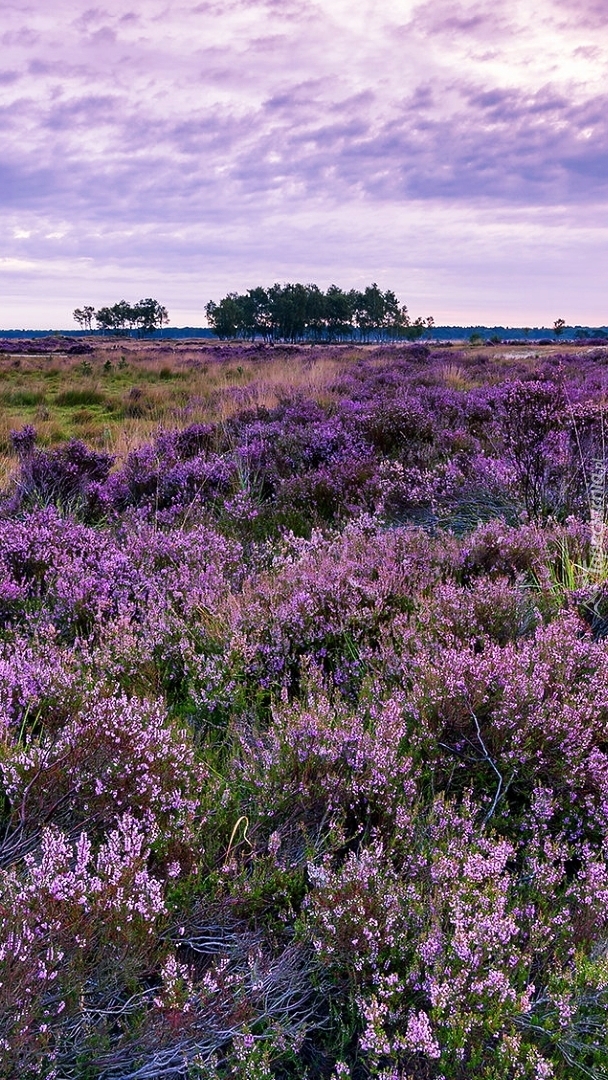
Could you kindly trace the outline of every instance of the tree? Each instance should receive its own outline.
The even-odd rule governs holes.
[[[104,306],[95,312],[95,318],[99,329],[103,331],[115,331],[119,328],[116,323],[116,315],[114,309],[108,306]]]
[[[95,312],[95,318],[100,329],[118,334],[126,330],[127,324],[131,327],[133,323],[133,308],[127,301],[121,300],[110,307],[106,306],[101,308]]]
[[[553,325],[553,329],[555,336],[559,338],[562,334],[566,326],[565,319],[559,318],[555,320]]]
[[[156,300],[152,298],[147,298],[139,301],[133,308],[134,320],[135,325],[137,325],[139,334],[143,336],[150,334],[168,324],[169,320],[167,309]]]
[[[395,293],[391,290],[387,290],[384,294],[383,299],[384,310],[382,316],[381,326],[384,334],[388,333],[389,337],[397,337],[397,328],[401,311],[400,305]]]
[[[282,287],[276,283],[269,292],[271,306],[273,330],[276,335],[284,340],[294,343],[303,336],[307,328],[308,288],[300,283],[291,284],[289,283]]]
[[[124,300],[118,302],[111,306],[106,306],[99,309],[94,313],[99,329],[117,334],[126,332],[130,334],[135,328],[141,337],[151,333],[168,323],[169,317],[166,309],[156,299],[146,298],[133,305]]]
[[[114,312],[115,325],[117,330],[125,330],[128,324],[130,330],[134,323],[134,314],[132,306],[126,300],[121,300],[115,304],[111,310]]]
[[[212,300],[206,304],[205,311],[209,325],[221,339],[243,337],[253,340],[260,334],[266,342],[281,340],[294,343],[301,340],[341,340],[352,337],[356,327],[360,341],[374,340],[381,341],[403,338],[414,341],[426,334],[430,337],[434,326],[433,317],[410,320],[406,305],[401,306],[393,290],[382,292],[375,282],[363,290],[352,289],[347,293],[333,283],[325,294],[316,284],[296,282],[249,289],[246,294],[229,293],[217,303]]]
[[[385,298],[375,281],[362,292],[352,290],[355,322],[363,339],[367,341],[373,332],[378,337],[384,322],[386,307]]]
[[[237,299],[238,305],[241,315],[238,333],[246,338],[250,338],[254,342],[257,330],[257,323],[258,303],[254,297],[248,292],[247,294],[239,295]]]
[[[351,304],[353,331],[357,330],[359,338],[367,340],[368,329],[364,295],[363,291],[353,289],[348,293]]]
[[[271,339],[273,326],[271,304],[268,291],[261,287],[248,290],[247,295],[249,303],[248,317],[250,321],[250,330],[253,341],[257,333],[261,333],[265,341]]]
[[[325,298],[325,324],[330,341],[352,334],[353,309],[350,294],[346,293],[333,283],[327,291]]]
[[[317,340],[324,335],[326,328],[327,303],[325,294],[314,284],[306,284],[306,329],[308,333],[312,332],[313,336]]]
[[[238,294],[230,293],[217,304],[213,300],[207,304],[205,310],[208,323],[220,339],[231,339],[236,338],[243,323],[243,312]]]
[[[76,308],[73,312],[73,318],[83,329],[92,330],[92,320],[95,314],[95,308],[91,305],[86,305],[81,309]]]
[[[405,336],[407,340],[416,341],[423,337],[427,329],[427,320],[421,317],[417,317],[414,321],[409,324],[405,331]]]

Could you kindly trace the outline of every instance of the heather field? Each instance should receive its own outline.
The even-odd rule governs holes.
[[[47,340],[0,344],[0,790],[0,1077],[51,1080],[571,1080],[608,1077],[608,538],[604,531],[607,467],[608,347],[300,346]]]

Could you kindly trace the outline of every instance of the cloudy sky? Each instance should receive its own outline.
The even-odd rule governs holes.
[[[348,288],[373,282],[396,291],[413,316],[433,314],[437,323],[551,324],[556,317],[589,325],[608,324],[608,11],[605,0],[430,0],[135,0],[108,0],[96,7],[72,0],[0,0],[0,327],[70,327],[73,307],[154,296],[168,307],[172,325],[202,325],[205,303],[235,289],[294,280]]]

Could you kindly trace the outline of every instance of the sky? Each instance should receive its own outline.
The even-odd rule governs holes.
[[[432,315],[438,324],[551,325],[558,316],[573,326],[608,324],[608,9],[602,0],[346,0],[108,0],[98,6],[66,0],[0,0],[0,328],[70,328],[73,308],[153,296],[168,308],[172,326],[203,325],[205,304],[232,291],[291,280],[358,289],[373,281],[396,292],[413,317]]]

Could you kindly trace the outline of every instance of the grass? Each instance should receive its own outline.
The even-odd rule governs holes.
[[[29,423],[36,425],[41,446],[52,446],[73,437],[83,439],[98,449],[111,449],[120,458],[132,448],[149,440],[160,427],[172,428],[198,422],[224,422],[244,408],[274,408],[285,396],[302,394],[328,407],[337,396],[333,385],[342,372],[367,355],[373,364],[383,365],[390,347],[366,346],[266,346],[208,342],[95,342],[92,354],[84,357],[63,354],[0,356],[0,453],[10,457],[10,431]],[[524,375],[535,371],[564,345],[533,354],[527,345],[510,349],[507,363],[503,347],[462,347],[442,354],[445,361],[429,373],[421,365],[420,380],[439,381],[459,392],[500,377],[505,366]],[[577,346],[577,354],[584,353],[584,348]]]
[[[0,453],[10,455],[10,432],[28,423],[36,425],[41,446],[54,446],[72,437],[84,439],[96,448],[111,449],[121,457],[130,449],[149,440],[160,427],[176,427],[198,422],[225,421],[244,407],[273,407],[286,395],[302,392],[326,403],[332,396],[328,388],[344,362],[342,357],[320,353],[311,358],[309,349],[287,351],[193,344],[169,348],[159,343],[124,344],[100,343],[84,362],[80,357],[33,355],[0,357]]]
[[[109,404],[109,400],[106,395],[93,387],[84,387],[80,388],[66,390],[57,394],[53,403],[58,407],[65,406],[70,408],[94,405],[104,405]]]

